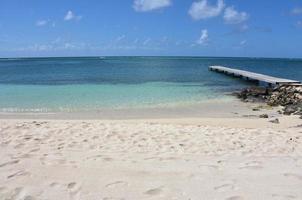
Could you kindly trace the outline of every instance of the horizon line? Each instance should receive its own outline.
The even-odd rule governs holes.
[[[302,58],[302,57],[271,57],[251,56],[202,56],[178,55],[133,55],[129,56],[125,55],[112,55],[106,56],[102,55],[94,56],[88,56],[82,55],[84,56],[30,56],[10,57],[0,57],[0,59],[37,59],[56,58],[97,58],[116,57],[174,57],[201,58],[242,58],[265,59],[282,59],[297,60],[301,60]]]

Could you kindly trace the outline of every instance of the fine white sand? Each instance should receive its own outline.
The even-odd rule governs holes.
[[[24,199],[28,200],[39,199],[61,200],[66,199],[96,200],[101,199],[128,199],[132,200],[141,199],[189,199],[193,200],[206,199],[228,200],[255,199],[302,199],[302,125],[302,120],[291,117],[282,117],[279,124],[273,124],[266,119],[227,119],[217,118],[213,119],[135,120],[114,121],[96,120],[35,120],[0,120],[0,199]]]

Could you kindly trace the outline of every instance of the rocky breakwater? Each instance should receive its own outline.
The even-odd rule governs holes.
[[[270,106],[283,106],[282,110],[278,111],[281,113],[285,115],[300,115],[300,118],[302,118],[302,86],[301,84],[297,84],[295,85],[284,85],[273,88],[254,87],[243,89],[242,91],[238,92],[235,93],[237,97],[246,102],[262,102],[266,103]]]

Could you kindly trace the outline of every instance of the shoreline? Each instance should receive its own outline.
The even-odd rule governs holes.
[[[283,107],[272,107],[268,106],[264,103],[258,102],[244,102],[239,99],[233,98],[234,99],[222,100],[224,101],[219,100],[203,102],[198,105],[168,108],[126,109],[109,109],[96,112],[71,112],[49,113],[0,113],[0,122],[30,122],[34,121],[41,122],[82,122],[119,123],[130,123],[128,124],[143,123],[173,124],[178,125],[196,125],[216,127],[252,128],[264,128],[283,129],[295,127],[301,125],[301,119],[297,116],[286,116],[277,112]],[[278,119],[279,123],[272,123],[273,119]],[[267,118],[261,118],[262,115],[267,115]]]
[[[0,199],[24,199],[29,200],[42,199],[101,200],[118,199],[200,199],[200,195],[207,199],[237,200],[254,199],[302,199],[302,173],[302,122],[297,115],[286,116],[276,112],[282,107],[270,107],[262,103],[248,103],[236,99],[226,102],[208,102],[192,107],[149,109],[108,110],[96,113],[70,113],[40,114],[24,113],[0,114],[0,195]],[[265,113],[268,118],[260,118]],[[273,122],[278,118],[278,123]]]
[[[193,118],[258,118],[260,114],[266,113],[273,117],[278,117],[282,116],[277,113],[278,107],[269,107],[262,103],[249,103],[243,102],[235,98],[224,100],[213,100],[205,101],[195,105],[170,107],[150,108],[144,108],[108,109],[101,109],[97,111],[79,112],[14,112],[0,112],[0,119],[50,119],[71,120],[75,119],[80,120],[90,120],[94,119],[107,120],[140,119],[170,119]],[[256,111],[253,111],[254,108],[262,108]]]
[[[22,119],[14,118],[10,119],[8,118],[4,119],[0,117],[0,124],[8,122],[11,123],[43,123],[47,122],[54,123],[97,123],[120,124],[120,123],[127,124],[132,124],[143,123],[150,124],[173,125],[187,125],[206,126],[215,128],[219,127],[234,128],[241,128],[250,129],[261,128],[268,129],[283,130],[289,128],[299,128],[302,124],[301,119],[296,116],[282,116],[278,118],[280,123],[276,124],[271,122],[271,120],[276,118],[270,118],[266,119],[260,118],[201,118],[175,118],[139,119],[51,119],[39,118],[41,119],[33,118]]]

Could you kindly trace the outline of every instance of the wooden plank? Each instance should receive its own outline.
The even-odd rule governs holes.
[[[247,71],[243,70],[236,69],[220,66],[210,66],[209,69],[215,71],[227,74],[230,74],[234,76],[244,77],[251,80],[254,80],[267,83],[270,84],[278,85],[279,84],[298,84],[302,82],[294,80],[293,80],[275,77],[257,73]]]

